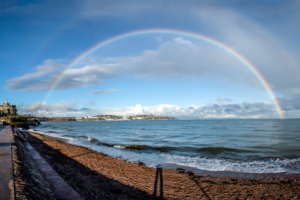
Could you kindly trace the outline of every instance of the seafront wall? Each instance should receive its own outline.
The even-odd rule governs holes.
[[[15,186],[17,190],[22,192],[16,192],[16,196],[22,199],[46,199],[57,200],[61,199],[70,200],[82,200],[82,198],[60,177],[49,165],[36,151],[27,141],[21,134],[18,129],[14,129],[15,133],[14,137],[16,150],[14,154],[17,158],[17,162],[14,162]],[[22,184],[25,180],[29,184]]]
[[[14,187],[13,174],[12,159],[11,142],[11,138],[12,134],[10,126],[0,126],[0,199],[14,199]]]
[[[81,200],[83,199],[59,176],[36,151],[19,132],[20,131],[8,125],[6,126],[0,126],[0,200],[5,199],[9,200],[18,199],[38,199],[61,200]]]

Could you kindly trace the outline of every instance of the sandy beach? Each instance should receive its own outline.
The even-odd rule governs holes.
[[[61,177],[79,194],[85,199],[153,199],[155,195],[157,199],[163,199],[300,199],[300,177],[262,178],[239,178],[235,177],[195,175],[193,172],[180,169],[151,168],[146,166],[141,163],[137,164],[114,158],[87,148],[72,145],[58,139],[48,137],[35,133],[22,132],[23,135],[36,150]]]

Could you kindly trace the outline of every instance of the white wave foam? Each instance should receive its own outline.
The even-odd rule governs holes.
[[[126,147],[118,145],[115,145],[112,147],[124,149]]]
[[[99,152],[105,153],[109,155],[114,157],[124,159],[136,163],[139,161],[144,162],[147,166],[154,167],[168,163],[184,166],[196,168],[201,170],[214,171],[228,171],[246,173],[278,173],[282,172],[289,173],[300,173],[300,158],[290,159],[270,159],[262,161],[252,161],[246,162],[213,158],[193,157],[176,155],[172,155],[167,153],[145,153],[132,151],[128,151],[124,150],[124,146],[116,145],[112,149],[111,147],[95,145],[87,145],[91,148]],[[76,143],[82,145],[79,139],[73,143]]]
[[[300,162],[300,158],[296,159],[272,160],[271,159],[263,161],[256,161],[244,162],[228,160],[196,157],[193,158],[189,157],[164,155],[166,163],[171,163],[184,166],[193,167],[201,170],[214,171],[230,171],[234,172],[253,173],[278,173],[282,172],[289,173],[300,173],[300,165],[295,166],[295,162],[298,163]]]
[[[45,135],[52,137],[57,138],[68,140],[74,140],[74,138],[66,137],[61,136],[57,134],[51,133],[40,131],[35,130],[31,129],[27,129],[29,130],[21,130],[27,132],[31,132],[40,134]]]
[[[283,172],[288,173],[300,173],[300,158],[288,159],[268,159],[261,161],[238,161],[213,158],[193,157],[187,156],[173,155],[166,153],[146,153],[131,151],[127,151],[123,149],[126,147],[119,145],[114,145],[114,148],[103,146],[87,144],[81,139],[76,139],[67,137],[63,137],[57,134],[38,131],[30,131],[58,138],[66,139],[73,141],[71,143],[87,147],[92,148],[97,151],[105,153],[111,156],[120,158],[125,159],[131,162],[136,162],[140,161],[146,163],[147,166],[154,167],[166,163],[170,163],[178,165],[196,168],[201,170],[214,171],[227,171],[247,173],[279,173]],[[88,137],[88,141],[94,140],[92,137]]]
[[[26,130],[27,129],[19,129],[22,130],[24,132],[30,132],[42,134],[46,134],[44,132],[40,131],[38,131],[30,129]]]
[[[51,136],[54,137],[68,140],[74,140],[74,138],[67,137],[57,136]]]

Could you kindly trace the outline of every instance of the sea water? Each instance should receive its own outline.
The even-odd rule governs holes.
[[[216,171],[224,171],[248,173],[285,173],[289,174],[300,173],[300,119],[232,119],[228,120],[169,120],[147,121],[85,121],[63,122],[43,122],[40,126],[33,128],[37,131],[43,134],[66,139],[69,143],[88,147],[111,156],[137,163],[139,161],[144,163],[149,166],[155,167],[160,165],[173,164],[189,167],[201,170]]]

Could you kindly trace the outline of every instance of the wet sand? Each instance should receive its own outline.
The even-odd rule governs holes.
[[[173,169],[182,168],[186,170],[187,171],[191,171],[196,173],[194,174],[201,175],[216,176],[225,177],[229,177],[250,178],[254,178],[258,179],[263,178],[269,179],[276,178],[289,178],[296,177],[300,176],[300,174],[289,174],[284,172],[276,173],[246,173],[242,172],[224,171],[215,171],[201,170],[193,167],[183,166],[171,163],[166,163],[168,164],[164,164],[163,167]]]
[[[86,199],[153,199],[153,197],[167,199],[300,199],[300,177],[262,178],[244,178],[236,177],[195,175],[193,172],[180,169],[151,168],[146,166],[141,163],[138,164],[126,162],[86,148],[72,145],[60,140],[48,137],[35,133],[23,133],[24,136],[36,150],[61,177],[79,194]]]

